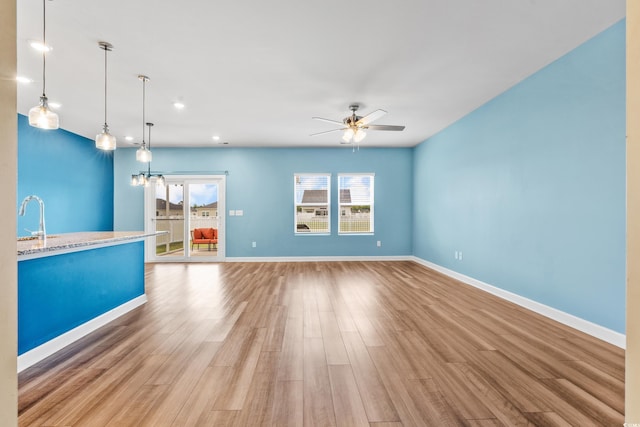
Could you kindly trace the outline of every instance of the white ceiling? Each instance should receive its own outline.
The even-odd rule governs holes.
[[[211,135],[218,134],[231,146],[339,146],[340,132],[314,137],[309,134],[332,129],[331,124],[310,119],[313,115],[338,120],[348,115],[348,104],[361,103],[361,116],[380,107],[389,113],[374,124],[406,125],[405,132],[369,132],[361,146],[414,146],[624,17],[625,0],[382,0],[324,1],[277,0],[271,1],[153,0],[47,0],[47,41],[54,49],[47,57],[47,95],[51,102],[60,102],[60,123],[62,128],[93,139],[103,124],[104,54],[97,41],[111,42],[115,49],[109,53],[109,125],[120,146],[127,146],[124,135],[132,135],[138,143],[142,136],[142,84],[137,77],[141,73],[151,77],[147,85],[147,121],[154,122],[152,146],[217,146]],[[18,86],[18,111],[23,115],[38,102],[41,91],[42,55],[29,47],[28,40],[42,39],[42,0],[18,0],[18,75],[30,77],[35,82]],[[178,99],[187,106],[179,112],[172,105]]]

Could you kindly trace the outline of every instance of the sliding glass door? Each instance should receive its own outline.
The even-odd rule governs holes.
[[[146,256],[147,261],[159,262],[212,261],[220,261],[224,259],[224,240],[225,236],[224,221],[224,202],[225,176],[166,176],[164,185],[154,181],[145,190],[145,231],[160,231],[164,233],[155,238],[147,239]]]

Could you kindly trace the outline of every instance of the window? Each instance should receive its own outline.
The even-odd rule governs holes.
[[[330,233],[330,174],[297,174],[294,176],[295,234],[325,234]]]
[[[374,174],[338,174],[339,200],[339,210],[341,214],[338,219],[339,223],[339,234],[347,234],[374,233]]]

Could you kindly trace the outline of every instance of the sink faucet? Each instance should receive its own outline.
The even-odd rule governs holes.
[[[39,224],[39,229],[37,232],[29,230],[32,236],[37,236],[39,241],[46,245],[46,234],[45,223],[44,208],[44,204],[43,200],[39,197],[35,195],[30,195],[25,197],[21,204],[19,211],[19,216],[25,216],[25,211],[26,205],[32,200],[36,200],[39,204],[39,211],[40,215]]]

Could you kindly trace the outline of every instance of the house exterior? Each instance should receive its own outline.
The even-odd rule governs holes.
[[[156,217],[180,217],[184,215],[184,211],[182,202],[177,204],[169,202],[168,205],[166,200],[157,198],[156,201]]]
[[[327,190],[304,190],[301,202],[302,206],[300,205],[302,216],[317,217],[327,216],[328,213],[326,205],[328,201],[327,198]],[[321,206],[312,206],[312,204],[318,204]]]
[[[206,205],[191,207],[191,217],[218,217],[218,201]]]

